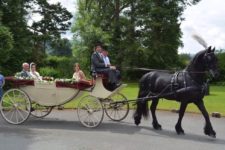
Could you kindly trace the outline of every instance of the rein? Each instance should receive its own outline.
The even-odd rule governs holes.
[[[166,72],[171,73],[179,71],[180,70],[167,70],[159,69],[145,68],[139,68],[125,67],[124,69],[136,70],[151,71],[155,71]],[[201,74],[205,74],[208,72],[206,71],[182,71],[185,72],[194,73],[199,74],[197,73]]]

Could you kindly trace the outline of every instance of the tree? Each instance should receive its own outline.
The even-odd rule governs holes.
[[[129,0],[118,0],[112,1],[102,0],[98,1],[92,0],[81,0],[77,2],[79,7],[73,30],[78,39],[75,39],[76,47],[74,48],[76,52],[80,50],[89,54],[92,50],[93,44],[90,43],[97,40],[100,40],[109,45],[111,52],[111,58],[117,66],[126,67],[126,66],[147,67],[166,69],[172,68],[178,64],[178,57],[177,50],[179,46],[182,46],[180,24],[183,19],[181,16],[185,8],[189,5],[195,4],[201,0],[191,0],[193,1],[181,0],[168,1],[162,0],[139,0],[135,1]]]
[[[111,61],[118,66],[125,67],[127,66],[132,67],[146,67],[168,69],[173,67],[179,64],[177,50],[182,43],[180,40],[181,35],[180,24],[183,19],[181,16],[184,9],[189,5],[195,4],[200,0],[194,1],[179,0],[173,1],[151,0],[139,0],[135,1],[127,0],[120,0],[110,1],[103,0],[99,1],[91,0],[86,0],[82,1],[79,1],[79,10],[75,22],[73,31],[77,37],[76,41],[74,42],[76,55],[80,56],[80,54],[92,53],[93,41],[100,40],[109,45]],[[108,35],[105,40],[104,35]],[[84,62],[89,63],[89,60]],[[89,56],[86,55],[85,59]],[[92,31],[88,30],[92,28]]]
[[[0,25],[0,72],[4,72],[6,71],[4,67],[6,64],[8,60],[9,62],[10,57],[9,56],[11,55],[9,55],[13,47],[13,39],[12,35],[9,31],[8,28],[5,27]]]
[[[72,16],[66,9],[62,7],[60,3],[50,5],[46,0],[0,0],[1,20],[2,25],[6,27],[11,34],[13,39],[13,48],[7,56],[10,57],[10,60],[4,59],[5,63],[3,67],[6,75],[11,75],[20,70],[22,62],[35,62],[39,64],[44,62],[42,60],[46,57],[45,50],[45,45],[46,41],[57,38],[60,38],[60,34],[68,29],[71,23],[69,21]],[[32,26],[28,26],[29,19],[32,13],[39,14],[43,19],[39,21],[35,22],[34,21]]]
[[[218,59],[219,69],[220,75],[218,80],[223,81],[225,81],[225,50],[221,50],[223,49],[219,50],[219,53],[217,55]]]
[[[7,75],[11,75],[17,71],[21,69],[21,63],[24,61],[28,61],[30,56],[31,56],[32,44],[32,33],[27,29],[27,25],[26,16],[28,14],[26,10],[27,5],[26,4],[30,1],[28,0],[1,0],[0,3],[0,8],[2,11],[2,17],[1,21],[3,26],[7,27],[12,36],[14,42],[13,43],[13,49],[11,49],[10,54],[9,52],[7,56],[11,59],[6,59],[4,65],[2,66],[5,70],[4,74]]]
[[[69,40],[65,38],[61,39],[58,39],[54,40],[51,44],[51,49],[52,49],[50,53],[51,55],[58,56],[68,56],[66,57],[72,56],[72,46]]]
[[[95,42],[100,40],[101,41],[105,43],[109,43],[111,38],[111,34],[105,30],[100,26],[102,17],[97,15],[98,13],[96,6],[97,7],[98,7],[97,2],[93,2],[90,6],[88,1],[79,0],[78,3],[78,12],[75,16],[75,23],[72,28],[72,32],[74,32],[73,51],[74,56],[75,56],[80,64],[81,64],[82,68],[90,69],[90,61],[91,53],[93,52],[94,44]]]
[[[34,32],[39,38],[39,41],[42,41],[43,43],[44,52],[45,52],[46,44],[47,41],[51,41],[52,39],[56,39],[60,38],[60,34],[66,32],[64,31],[68,30],[72,22],[68,21],[72,18],[72,14],[70,12],[69,13],[65,7],[64,9],[60,3],[54,4],[50,4],[46,1],[48,0],[37,0],[33,2],[39,7],[33,10],[32,11],[33,14],[38,14],[43,18],[39,21],[34,21],[30,28],[34,31]],[[38,39],[36,39],[37,41],[38,41]]]

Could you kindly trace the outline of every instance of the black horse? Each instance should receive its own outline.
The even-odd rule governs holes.
[[[190,63],[184,70],[176,72],[175,74],[171,74],[166,72],[159,71],[155,71],[147,73],[140,79],[139,88],[139,92],[137,102],[137,108],[134,114],[135,125],[139,125],[141,120],[142,114],[145,118],[149,115],[148,106],[148,101],[150,96],[152,101],[150,108],[152,115],[153,120],[152,123],[154,129],[160,130],[162,126],[158,123],[157,118],[155,113],[157,106],[159,98],[164,98],[170,100],[175,100],[181,102],[179,113],[179,118],[175,127],[177,134],[184,134],[184,130],[182,129],[181,122],[187,106],[190,102],[196,104],[199,109],[202,113],[205,119],[206,123],[204,129],[204,134],[214,137],[216,136],[216,132],[213,129],[209,117],[208,113],[204,105],[203,98],[205,94],[206,86],[205,87],[207,72],[209,72],[215,79],[219,74],[217,66],[217,59],[214,53],[215,49],[211,49],[209,46],[206,50],[198,52],[194,57]]]

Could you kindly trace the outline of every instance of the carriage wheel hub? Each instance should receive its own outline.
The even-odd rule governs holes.
[[[19,105],[16,103],[14,105],[15,108],[18,108]]]
[[[92,114],[94,111],[91,109],[89,109],[87,110],[89,114]]]

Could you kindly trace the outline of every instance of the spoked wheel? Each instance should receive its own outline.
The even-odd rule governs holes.
[[[91,96],[86,96],[82,98],[79,103],[78,106],[77,112],[79,120],[84,126],[91,128],[97,127],[102,122],[104,115],[104,113],[102,105],[99,99],[95,97]]]
[[[129,104],[126,97],[122,94],[121,93],[117,93],[108,98],[109,101],[104,103],[104,106],[106,114],[111,120],[116,121],[121,121],[126,118],[129,112]]]
[[[28,116],[29,118],[31,107],[31,103],[29,98],[26,93],[21,90],[17,89],[10,89],[4,93],[1,102],[1,113],[3,117],[8,123],[15,124],[20,124],[27,120]]]
[[[43,106],[36,103],[33,103],[32,106],[31,111],[31,115],[37,118],[41,118],[45,117],[50,114],[51,110],[52,112],[53,107]]]

